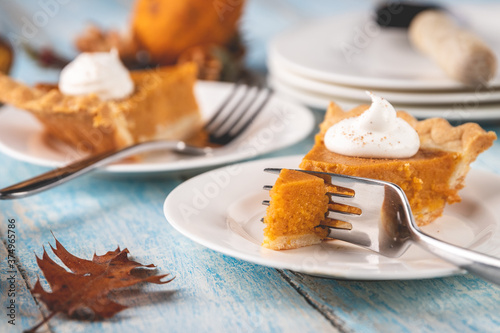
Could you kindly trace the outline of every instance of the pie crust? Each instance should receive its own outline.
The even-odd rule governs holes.
[[[186,139],[198,131],[203,124],[194,95],[193,88],[196,78],[196,65],[190,63],[172,67],[130,72],[135,85],[135,92],[124,100],[102,101],[95,94],[80,96],[69,96],[62,94],[55,86],[43,85],[32,88],[13,80],[9,77],[0,74],[0,101],[31,112],[43,123],[48,134],[73,146],[81,153],[96,153],[124,147],[136,143],[156,139]]]

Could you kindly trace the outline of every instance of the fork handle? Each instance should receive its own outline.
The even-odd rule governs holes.
[[[167,150],[192,155],[201,155],[209,153],[208,148],[201,148],[189,146],[182,141],[163,141],[152,141],[141,143],[126,147],[122,149],[109,151],[87,157],[60,168],[55,169],[42,174],[35,177],[7,187],[0,190],[0,199],[13,199],[26,197],[54,187],[87,173],[95,169],[130,156],[146,151],[161,150]]]
[[[412,230],[414,233],[412,239],[416,244],[443,259],[457,266],[490,282],[500,285],[500,259],[474,251],[470,250],[441,241],[426,234],[418,230]]]

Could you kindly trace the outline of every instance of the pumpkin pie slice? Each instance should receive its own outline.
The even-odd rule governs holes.
[[[193,91],[197,70],[196,65],[189,63],[181,65],[150,70],[132,71],[130,75],[135,87],[134,92],[127,98],[120,100],[103,101],[97,95],[69,96],[62,93],[54,86],[46,86],[29,87],[13,80],[8,76],[0,74],[0,101],[31,112],[42,122],[48,134],[76,148],[79,153],[96,153],[124,147],[136,143],[156,139],[186,139],[198,131],[202,125],[202,120]]]
[[[325,225],[342,228],[346,228],[349,224],[345,222],[332,220],[326,217],[327,210],[344,211],[349,213],[360,214],[360,210],[354,207],[342,206],[330,201],[327,193],[340,193],[352,195],[352,191],[347,190],[330,184],[328,176],[326,179],[297,170],[282,169],[275,184],[270,191],[270,201],[264,220],[265,224],[263,246],[274,250],[291,249],[319,243],[328,236],[328,230]]]
[[[318,243],[328,235],[328,230],[317,226],[324,220],[328,206],[329,200],[326,194],[327,190],[323,179],[299,171],[283,169],[273,187],[270,191],[270,204],[266,212],[264,220],[265,225],[263,246],[269,248],[277,250],[295,248]]]
[[[413,214],[418,225],[426,225],[442,215],[445,205],[461,201],[458,191],[464,187],[464,180],[470,168],[469,164],[476,160],[477,156],[491,146],[496,138],[495,132],[487,132],[475,123],[468,123],[454,127],[443,118],[434,118],[418,121],[414,117],[403,111],[397,112],[398,116],[410,124],[418,133],[420,140],[420,148],[416,154],[409,158],[365,158],[346,156],[332,152],[325,147],[324,140],[325,132],[334,124],[346,118],[358,116],[370,107],[366,104],[355,108],[345,113],[338,105],[331,103],[328,109],[323,122],[320,126],[320,132],[316,135],[314,147],[305,155],[299,167],[308,170],[342,174],[388,181],[396,184],[403,189],[409,201]]]
[[[382,180],[396,183],[404,190],[408,198],[417,224],[421,226],[429,223],[442,215],[445,205],[460,201],[459,190],[464,187],[464,181],[472,163],[480,153],[488,149],[496,138],[496,134],[482,129],[478,124],[468,123],[453,128],[445,119],[436,118],[419,121],[407,113],[400,111],[396,114],[411,125],[418,133],[420,140],[420,147],[417,153],[409,158],[366,158],[346,156],[332,152],[325,147],[324,135],[331,126],[345,118],[359,116],[370,107],[364,104],[345,113],[336,103],[331,103],[320,127],[320,131],[315,138],[315,144],[302,160],[300,168],[306,170],[349,175]],[[327,192],[339,191],[326,185],[323,179],[297,171],[293,172],[282,170],[270,193],[271,199],[264,220],[265,224],[263,246],[276,250],[296,248],[316,244],[327,237],[326,230],[317,226],[331,223],[325,220],[325,215],[333,203],[328,203]]]

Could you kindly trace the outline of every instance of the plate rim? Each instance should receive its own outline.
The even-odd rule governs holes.
[[[312,79],[290,71],[283,66],[269,59],[267,63],[270,76],[282,82],[287,82],[288,85],[296,89],[308,92],[320,94],[331,97],[331,99],[344,98],[360,100],[359,103],[363,103],[363,99],[369,100],[364,92],[368,90],[384,97],[393,104],[409,104],[422,107],[437,106],[450,106],[459,103],[461,99],[469,99],[477,97],[478,103],[500,103],[500,90],[489,91],[482,97],[481,92],[460,90],[439,92],[437,91],[416,91],[373,89],[336,84]],[[421,102],[422,99],[431,99],[431,102]],[[384,96],[385,93],[391,97]]]
[[[500,100],[499,102],[477,106],[478,110],[466,111],[468,110],[454,110],[452,106],[446,107],[441,106],[442,109],[435,110],[440,106],[430,105],[410,105],[394,106],[398,109],[404,110],[416,117],[420,119],[428,118],[439,117],[452,121],[475,122],[500,119]],[[291,86],[273,77],[269,77],[270,85],[274,88],[276,92],[282,94],[288,98],[312,108],[322,110],[326,110],[331,100],[346,108],[351,108],[363,103],[355,100],[339,98],[339,97],[334,98],[318,93],[304,91]]]
[[[287,264],[272,263],[261,257],[236,251],[235,250],[212,242],[197,235],[191,234],[183,228],[181,223],[171,216],[169,209],[172,200],[175,202],[175,196],[187,186],[197,182],[213,173],[225,169],[219,168],[204,173],[190,179],[179,185],[169,193],[164,202],[163,207],[164,217],[169,224],[182,235],[199,244],[210,249],[237,259],[277,269],[287,269],[306,274],[329,278],[355,280],[381,280],[409,280],[426,279],[443,277],[466,273],[465,271],[446,262],[438,258],[425,259],[443,263],[443,267],[424,270],[412,271],[410,275],[408,272],[397,273],[393,271],[384,273],[378,273],[374,276],[367,276],[366,271],[354,270],[350,270],[346,272],[338,272],[335,274],[324,274],[308,270],[299,266],[293,267]],[[292,155],[237,163],[241,166],[251,167],[258,164],[270,164],[285,161],[296,161],[301,159],[304,155]],[[499,177],[499,176],[491,172],[478,169],[471,169],[470,173]],[[272,251],[268,249],[262,248],[263,250]],[[227,226],[224,230],[228,230]],[[226,218],[226,211],[224,215]]]

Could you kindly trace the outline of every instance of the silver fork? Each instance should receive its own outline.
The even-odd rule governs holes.
[[[205,123],[204,128],[208,133],[208,140],[209,146],[200,147],[189,145],[183,141],[161,140],[139,143],[121,149],[109,151],[82,159],[63,167],[52,170],[35,177],[10,186],[0,190],[0,199],[14,199],[29,196],[51,188],[89,172],[95,169],[136,154],[145,152],[161,150],[190,155],[200,156],[213,154],[215,150],[228,144],[243,133],[260,113],[271,97],[272,91],[268,88],[262,88],[255,85],[251,86],[241,83],[236,83],[228,96],[210,119]]]
[[[495,284],[500,284],[500,259],[450,244],[423,233],[415,223],[407,198],[402,189],[397,185],[388,182],[357,177],[328,173],[297,170],[323,178],[327,183],[347,189],[351,194],[328,193],[331,202],[345,206],[355,207],[361,210],[361,214],[358,214],[329,210],[324,220],[341,221],[342,228],[329,225],[321,225],[329,228],[329,237],[355,244],[386,256],[395,258],[401,256],[411,244],[415,244],[437,256],[467,271]],[[269,168],[264,170],[278,175],[281,169]],[[263,188],[268,190],[273,187],[267,185]]]

